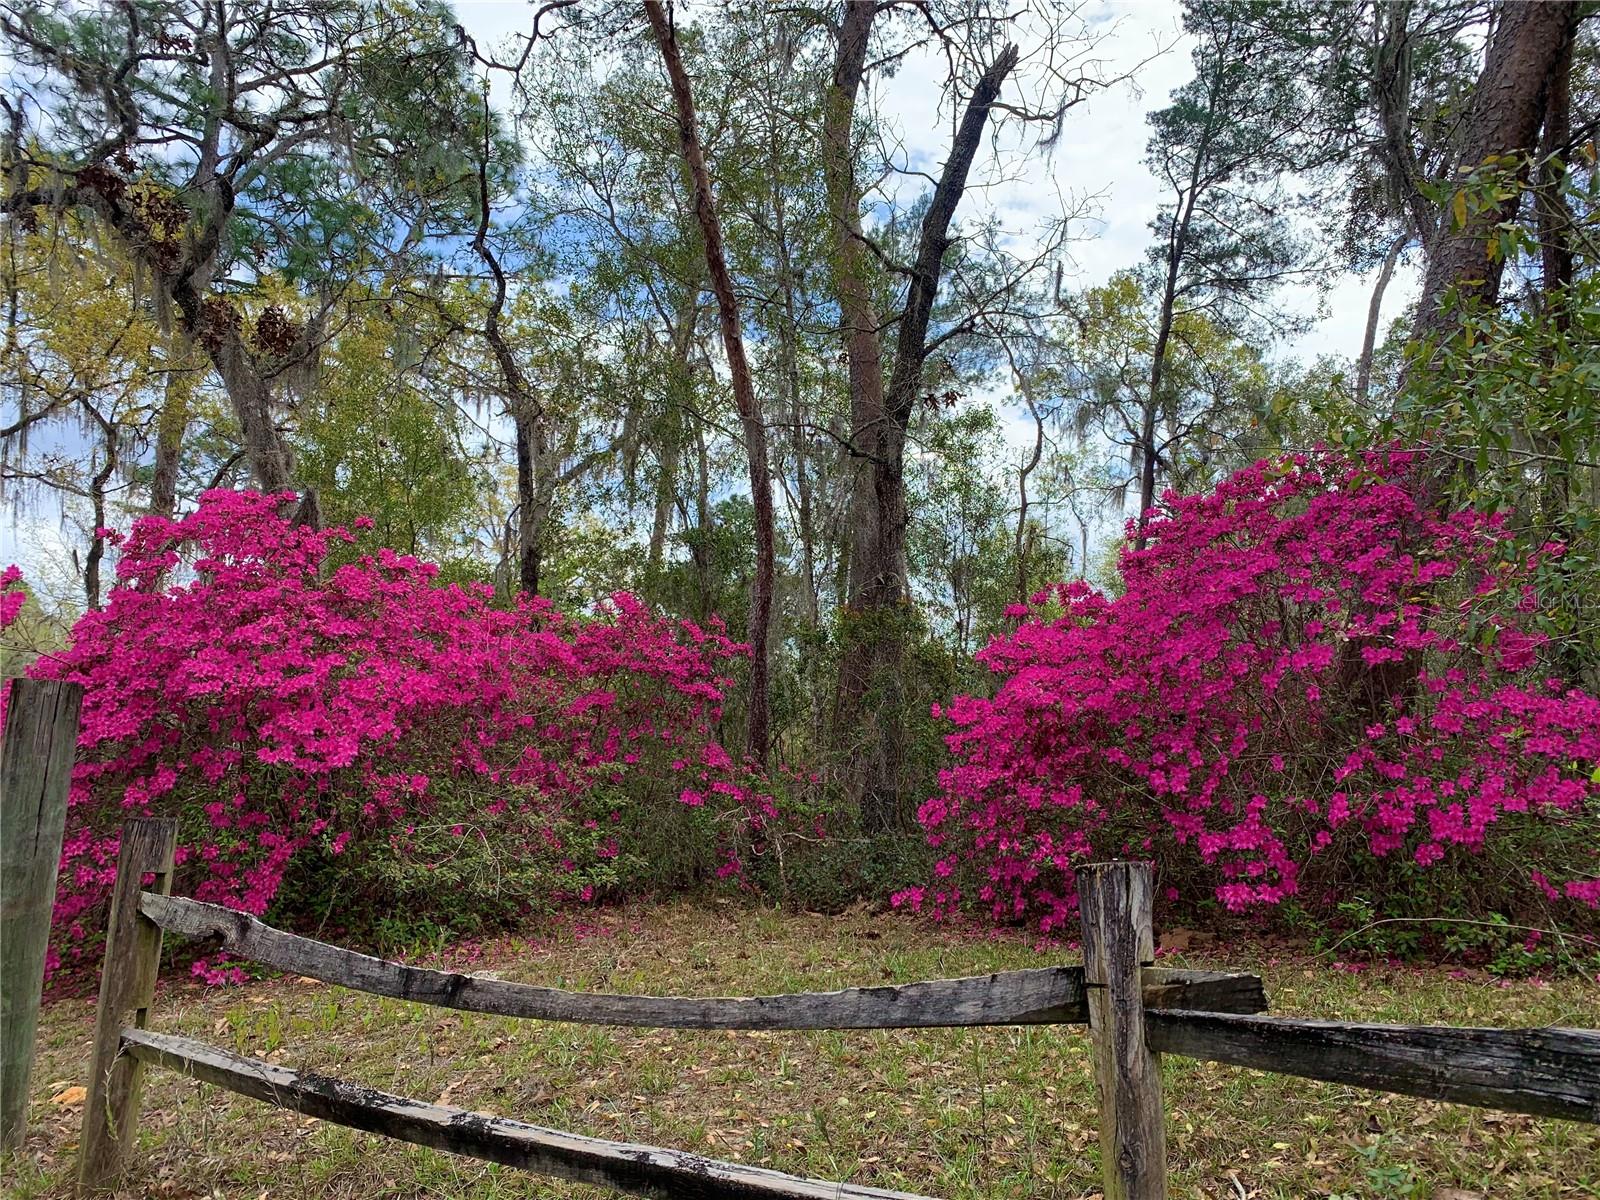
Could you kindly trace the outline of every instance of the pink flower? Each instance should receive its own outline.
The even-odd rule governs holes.
[[[1435,867],[1453,845],[1478,850],[1492,838],[1549,823],[1551,836],[1512,843],[1556,847],[1564,885],[1541,883],[1551,900],[1600,904],[1600,891],[1557,820],[1600,801],[1600,699],[1533,678],[1543,638],[1526,624],[1534,582],[1502,519],[1470,509],[1441,514],[1414,493],[1413,455],[1385,452],[1353,459],[1322,451],[1253,464],[1201,496],[1168,495],[1146,529],[1147,545],[1122,554],[1122,594],[1109,598],[1080,583],[1043,589],[1017,624],[978,653],[993,685],[941,705],[952,760],[917,813],[930,844],[941,848],[933,879],[953,877],[958,867],[980,881],[971,903],[995,922],[1035,921],[1045,930],[1071,919],[1074,863],[1141,853],[1179,878],[1206,881],[1214,898],[1233,911],[1275,905],[1298,893],[1304,862],[1333,848],[1374,858],[1403,854],[1418,870]],[[1492,662],[1477,653],[1468,615],[1497,627]],[[1465,610],[1456,603],[1462,590],[1478,596]]]
[[[124,537],[106,607],[79,620],[66,651],[39,659],[33,673],[83,683],[85,702],[57,899],[53,959],[69,969],[81,962],[83,943],[98,933],[115,863],[118,827],[129,812],[180,816],[179,891],[256,914],[269,913],[289,872],[322,853],[371,882],[376,861],[427,875],[487,845],[528,879],[570,877],[562,899],[596,895],[589,873],[601,863],[617,878],[631,821],[664,821],[685,850],[720,860],[761,845],[774,823],[787,819],[758,771],[733,759],[714,739],[733,663],[748,653],[712,621],[705,627],[669,620],[625,593],[606,598],[590,616],[567,617],[542,598],[521,597],[508,607],[485,585],[440,585],[436,566],[383,547],[348,562],[351,532],[295,525],[285,497],[214,490],[183,518],[143,517]],[[656,787],[671,762],[700,766],[678,805]],[[22,602],[19,571],[0,572],[0,617],[14,617]],[[209,982],[230,982],[239,969],[203,963],[195,975]],[[586,836],[603,814],[616,838]]]

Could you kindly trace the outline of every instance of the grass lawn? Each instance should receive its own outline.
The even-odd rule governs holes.
[[[656,1144],[803,1174],[951,1197],[1086,1197],[1098,1194],[1097,1118],[1086,1037],[1076,1028],[847,1032],[695,1032],[603,1029],[457,1014],[285,978],[229,989],[163,986],[150,1023],[259,1057],[357,1080],[389,1091],[603,1137]],[[1600,1127],[1426,1102],[1167,1057],[1164,1062],[1172,1195],[1182,1197],[1600,1197]],[[747,994],[819,989],[1051,964],[1062,955],[1015,938],[982,939],[897,918],[796,916],[724,903],[604,910],[545,932],[452,951],[447,966],[564,987],[667,994]],[[420,1198],[593,1197],[601,1193],[314,1122],[160,1070],[147,1073],[140,1162],[127,1181],[127,1196]],[[1353,974],[1293,953],[1238,947],[1172,956],[1170,964],[1260,971],[1277,1015],[1446,1024],[1600,1026],[1600,987],[1584,978],[1510,985],[1438,971],[1374,969]],[[93,1006],[75,999],[50,1005],[42,1019],[30,1137],[23,1153],[2,1163],[7,1197],[67,1197],[82,1110],[69,1089],[84,1084]]]

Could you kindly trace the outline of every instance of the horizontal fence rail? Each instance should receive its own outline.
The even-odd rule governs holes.
[[[1147,1039],[1156,1051],[1365,1088],[1529,1114],[1600,1123],[1600,1031],[1557,1028],[1513,1029],[1438,1027],[1338,1022],[1180,1011],[1146,1013]]]
[[[601,1025],[696,1029],[796,1030],[1087,1024],[1094,1054],[1105,1200],[1167,1200],[1162,1053],[1383,1091],[1600,1124],[1600,1030],[1427,1027],[1265,1017],[1263,980],[1254,974],[1163,969],[1154,965],[1151,867],[1122,861],[1077,868],[1085,964],[821,992],[749,997],[674,997],[584,993],[412,966],[369,956],[274,928],[245,913],[167,894],[174,858],[176,823],[136,819],[125,826],[111,911],[79,1161],[81,1191],[98,1191],[118,1183],[137,1125],[140,1071],[152,1064],[308,1116],[458,1154],[637,1194],[717,1200],[926,1200],[907,1193],[815,1180],[676,1151],[583,1136],[388,1094],[356,1083],[289,1069],[145,1027],[165,932],[220,941],[228,951],[262,965],[380,996],[493,1015]],[[154,875],[157,891],[140,891],[143,875]]]
[[[163,930],[195,938],[220,937],[226,949],[258,963],[360,991],[442,1007],[511,1017],[605,1025],[711,1029],[854,1029],[1087,1023],[1088,1009],[1082,967],[1035,968],[979,976],[819,992],[740,998],[657,997],[568,991],[410,966],[358,953],[273,928],[244,913],[191,899],[144,893],[140,911]],[[1266,999],[1260,978],[1252,974],[1172,970],[1150,967],[1142,975],[1144,1006],[1244,1013],[1264,1011]]]
[[[325,1121],[448,1152],[639,1195],[717,1200],[928,1200],[914,1194],[806,1178],[670,1150],[593,1138],[406,1098],[310,1072],[300,1072],[242,1056],[188,1038],[125,1028],[121,1035],[123,1051],[141,1062],[177,1071],[241,1095]]]

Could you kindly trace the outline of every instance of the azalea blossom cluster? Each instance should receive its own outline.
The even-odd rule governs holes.
[[[579,900],[627,880],[617,872],[642,807],[684,825],[679,836],[718,843],[708,851],[728,874],[776,811],[758,776],[727,754],[714,737],[734,663],[747,653],[719,628],[663,619],[626,594],[611,596],[589,618],[568,617],[537,596],[498,608],[487,584],[441,584],[436,566],[385,549],[363,550],[360,527],[313,529],[286,519],[289,497],[212,490],[182,519],[146,516],[120,537],[116,584],[105,608],[79,620],[67,651],[38,660],[32,674],[82,682],[85,696],[56,909],[55,964],[70,963],[94,943],[116,864],[120,824],[130,814],[180,817],[179,891],[260,915],[274,903],[287,873],[310,857],[339,868],[375,856],[428,872],[441,839],[475,839],[542,871],[553,899]]]
[[[1204,496],[1164,496],[1163,510],[1148,523],[1148,545],[1122,554],[1123,593],[1113,599],[1081,583],[1054,586],[1011,612],[1018,625],[978,655],[998,679],[993,697],[959,696],[944,709],[954,761],[918,815],[940,857],[931,883],[898,893],[896,903],[941,914],[974,900],[1000,921],[1033,919],[1050,931],[1075,915],[1074,864],[1112,857],[1154,858],[1170,900],[1174,881],[1204,881],[1230,911],[1276,904],[1298,893],[1312,863],[1406,855],[1420,869],[1483,852],[1493,839],[1528,833],[1554,860],[1521,862],[1524,883],[1553,900],[1600,908],[1600,700],[1539,673],[1533,578],[1540,556],[1517,558],[1499,516],[1466,510],[1440,515],[1419,500],[1413,456],[1395,451],[1353,460],[1328,452],[1257,462]]]

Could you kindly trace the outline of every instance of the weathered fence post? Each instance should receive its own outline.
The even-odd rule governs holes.
[[[13,682],[0,747],[0,1150],[21,1146],[26,1130],[29,1088],[46,953],[64,830],[67,796],[78,734],[82,687],[74,683],[20,679]]]
[[[1105,1200],[1163,1200],[1167,1197],[1164,1118],[1158,1057],[1147,1043],[1141,983],[1142,968],[1154,962],[1152,911],[1152,872],[1148,864],[1117,862],[1083,866],[1076,871],[1080,910],[1091,1045],[1098,1092]]]
[[[156,984],[161,950],[162,931],[138,910],[143,875],[155,874],[154,891],[169,895],[177,835],[177,823],[169,819],[130,820],[124,825],[109,916],[79,1162],[79,1191],[86,1192],[111,1187],[119,1177],[136,1124],[143,1064],[120,1052],[120,1031],[130,1022],[143,1029]]]

